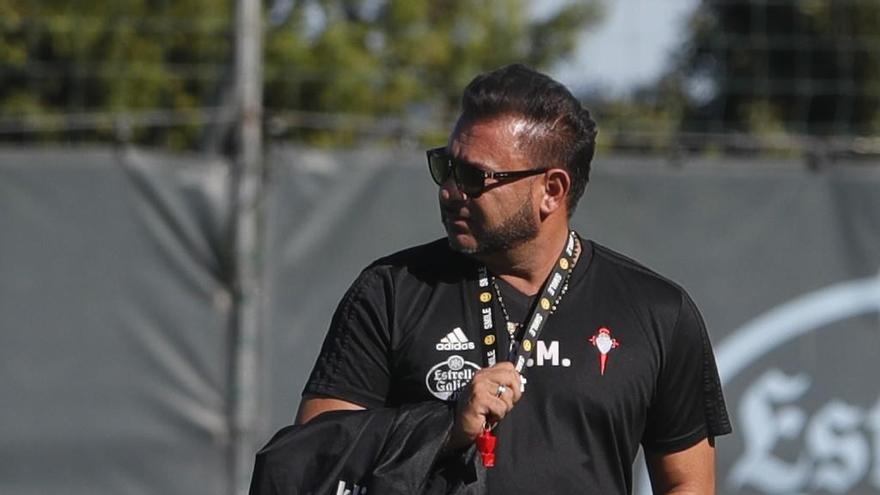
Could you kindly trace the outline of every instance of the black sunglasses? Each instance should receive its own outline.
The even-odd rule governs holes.
[[[492,172],[483,170],[466,161],[450,156],[447,151],[446,147],[441,147],[426,150],[429,169],[432,178],[437,185],[442,185],[452,176],[459,190],[471,197],[477,197],[487,189],[485,181],[490,178],[498,180],[506,180],[517,179],[541,174],[550,169],[546,167],[526,170],[501,172]]]

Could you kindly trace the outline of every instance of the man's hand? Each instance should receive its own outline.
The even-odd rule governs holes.
[[[461,390],[456,407],[456,418],[447,445],[447,449],[459,449],[469,446],[484,429],[487,425],[491,425],[499,421],[506,416],[521,397],[521,378],[511,362],[503,362],[477,372],[469,385]],[[503,386],[503,392],[498,396],[499,386]]]

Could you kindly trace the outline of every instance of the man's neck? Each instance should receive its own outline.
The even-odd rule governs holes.
[[[562,227],[546,233],[504,252],[477,257],[494,275],[502,279],[519,291],[527,295],[533,295],[540,290],[556,263],[559,255],[568,239],[569,229],[567,224]]]

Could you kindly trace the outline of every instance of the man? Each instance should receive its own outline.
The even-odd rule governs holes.
[[[632,464],[640,444],[644,446],[655,493],[714,494],[714,437],[730,431],[713,356],[703,323],[691,299],[681,288],[640,265],[570,231],[569,219],[587,185],[597,129],[589,114],[562,84],[521,65],[512,65],[476,77],[463,92],[462,113],[446,147],[428,151],[430,173],[439,187],[439,204],[447,238],[376,261],[361,274],[341,302],[304,394],[297,421],[302,424],[327,411],[401,406],[426,401],[456,401],[454,423],[444,445],[448,456],[469,448],[479,437],[496,436],[495,465],[487,471],[488,493],[632,493]],[[494,453],[483,445],[486,463]]]

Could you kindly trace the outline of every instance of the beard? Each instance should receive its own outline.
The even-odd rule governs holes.
[[[449,239],[449,243],[452,249],[458,252],[469,255],[488,255],[509,250],[537,237],[540,228],[533,217],[533,204],[531,196],[527,196],[527,200],[522,203],[519,208],[495,227],[473,226],[472,233],[475,242],[474,246],[463,246]],[[441,211],[444,225],[446,227],[446,213]]]

